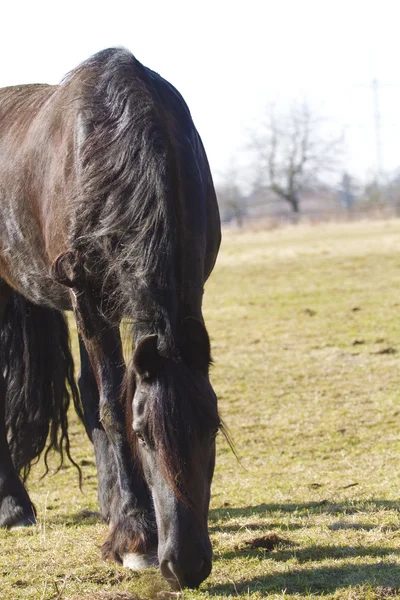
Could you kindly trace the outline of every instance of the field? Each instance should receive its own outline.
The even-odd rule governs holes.
[[[212,341],[215,364],[211,376],[220,401],[220,409],[234,439],[240,464],[222,438],[218,440],[218,455],[210,515],[210,530],[215,554],[212,574],[197,591],[184,591],[185,599],[226,598],[293,598],[378,599],[400,597],[400,221],[290,227],[269,232],[225,233],[218,264],[206,288],[205,315]],[[0,532],[0,600],[158,598],[166,587],[155,570],[137,574],[100,559],[99,547],[107,529],[96,514],[96,478],[92,448],[75,420],[72,431],[72,453],[84,472],[83,494],[78,490],[76,470],[68,464],[57,474],[41,479],[42,465],[35,466],[28,485],[40,516],[37,526],[24,530]]]

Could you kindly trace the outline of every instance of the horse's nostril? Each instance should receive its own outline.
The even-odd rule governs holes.
[[[165,578],[168,578],[174,575],[173,573],[172,566],[171,562],[168,560],[163,560],[160,566],[162,574]]]
[[[207,578],[210,573],[212,568],[212,564],[211,562],[208,558],[204,558],[200,560],[199,567],[199,571],[198,571],[201,578],[200,583],[205,579]]]
[[[160,569],[163,577],[168,581],[172,588],[176,590],[180,590],[182,586],[181,583],[181,578],[179,573],[179,569],[177,567],[172,561],[168,560],[164,560],[161,562]]]

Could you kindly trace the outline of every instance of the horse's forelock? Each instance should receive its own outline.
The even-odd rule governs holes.
[[[200,456],[200,447],[204,440],[204,433],[218,426],[220,422],[213,393],[210,386],[200,383],[200,379],[183,363],[164,360],[164,364],[158,375],[151,384],[147,408],[149,436],[157,454],[162,474],[177,498],[186,505],[195,507],[195,500],[190,493],[190,480],[197,475],[204,476],[202,463],[198,460]],[[132,431],[132,405],[133,395],[132,390],[127,401],[127,425]],[[138,457],[138,443],[135,435],[130,440],[133,453]],[[135,374],[127,372],[127,380],[133,380]]]

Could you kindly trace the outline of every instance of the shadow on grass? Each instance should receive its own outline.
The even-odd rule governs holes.
[[[59,525],[63,525],[68,527],[83,526],[91,526],[103,522],[101,518],[100,513],[96,511],[82,510],[74,514],[57,514],[52,517],[52,523]]]
[[[261,515],[265,516],[265,513],[297,513],[301,516],[303,514],[318,514],[347,515],[362,512],[372,512],[372,510],[391,510],[400,511],[400,502],[374,499],[355,501],[331,502],[326,500],[322,500],[317,502],[280,504],[262,504],[254,506],[242,507],[231,507],[229,506],[211,510],[210,513],[210,521],[227,520],[244,517],[249,517],[257,515]]]
[[[210,586],[206,588],[210,595],[224,596],[258,592],[265,593],[313,593],[328,593],[354,586],[368,586],[374,589],[384,589],[386,594],[392,595],[400,593],[400,549],[386,546],[344,545],[317,545],[306,547],[280,545],[272,552],[262,548],[253,548],[250,539],[233,550],[220,554],[217,559],[228,560],[238,558],[258,559],[261,564],[265,564],[265,571],[273,571],[281,563],[287,563],[284,573],[272,573],[250,579],[238,576],[233,584]],[[295,513],[297,517],[313,515],[323,515],[342,516],[380,511],[400,511],[400,502],[375,499],[358,501],[331,502],[327,501],[294,504],[262,504],[254,506],[238,507],[226,506],[210,511],[210,523],[220,522],[211,527],[212,531],[236,531],[249,529],[251,531],[270,529],[287,531],[304,528],[301,524],[278,524],[278,518],[287,513]],[[353,528],[369,530],[374,527],[367,523],[349,524],[340,521],[330,526],[332,529]],[[272,522],[257,524],[254,518],[258,516],[265,518],[271,517]],[[248,523],[235,524],[228,522],[238,518],[248,519]],[[369,564],[360,564],[361,559],[369,559]],[[296,566],[291,567],[290,561],[296,560]],[[332,561],[332,567],[325,563]],[[337,560],[345,564],[338,565]],[[315,566],[307,566],[312,562]]]
[[[207,594],[224,596],[258,592],[265,593],[308,593],[306,594],[333,592],[353,586],[369,586],[374,589],[383,588],[387,594],[391,596],[400,591],[400,565],[394,562],[380,563],[364,565],[353,564],[338,566],[323,566],[306,569],[293,569],[284,573],[267,575],[250,579],[241,579],[234,584],[210,586],[206,587]]]
[[[295,559],[300,564],[312,561],[317,561],[329,559],[335,560],[351,558],[363,558],[361,557],[381,558],[392,555],[400,555],[400,550],[392,547],[372,546],[352,546],[317,545],[304,548],[296,546],[292,548],[283,548],[276,550],[272,553],[261,548],[255,549],[248,546],[239,547],[237,550],[225,552],[219,555],[220,558],[227,559],[237,558],[241,556],[265,558],[270,558],[274,561],[281,562],[286,562]]]
[[[216,526],[216,525],[209,527],[209,531],[214,533],[219,531],[228,532],[232,532],[232,533],[244,530],[255,531],[275,530],[286,531],[294,531],[307,528],[304,524],[284,524],[277,522],[270,522],[270,520],[267,524],[254,522],[256,523],[232,524],[226,525],[224,524]]]

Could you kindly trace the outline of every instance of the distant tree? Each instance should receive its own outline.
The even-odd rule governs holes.
[[[303,189],[310,186],[324,175],[335,172],[339,169],[343,143],[343,136],[334,137],[323,131],[325,122],[313,114],[306,103],[294,104],[287,115],[277,115],[275,108],[271,105],[267,111],[266,120],[260,126],[257,133],[253,134],[250,144],[250,150],[253,155],[256,185],[268,185],[275,194],[290,205],[295,216],[300,212],[300,197]]]
[[[243,220],[246,212],[246,205],[244,196],[239,183],[239,179],[238,170],[232,160],[231,164],[224,174],[221,181],[216,187],[216,192],[222,220],[235,221],[240,228],[243,224]]]
[[[396,207],[396,211],[399,216],[400,212],[400,172],[398,171],[388,179],[386,187],[387,192],[386,193],[386,201]]]
[[[240,228],[243,224],[243,218],[245,214],[244,198],[240,188],[234,183],[229,183],[228,181],[216,186],[216,191],[222,220],[235,221]]]
[[[351,210],[352,207],[355,201],[354,186],[351,176],[345,171],[342,176],[340,188],[340,199],[342,204],[347,210]]]
[[[375,176],[371,181],[367,182],[364,189],[364,201],[368,206],[373,207],[373,206],[377,207],[382,205],[387,192],[386,188],[383,188],[377,181]]]

